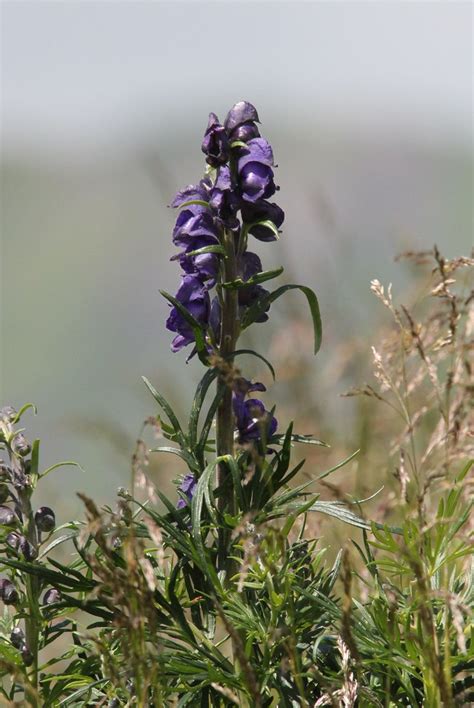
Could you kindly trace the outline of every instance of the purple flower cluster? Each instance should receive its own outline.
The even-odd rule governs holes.
[[[176,195],[171,206],[180,209],[172,235],[173,243],[182,250],[172,260],[178,260],[183,272],[181,283],[175,298],[201,326],[210,350],[219,345],[221,313],[219,293],[211,299],[210,290],[223,282],[224,234],[230,232],[234,245],[237,275],[244,283],[262,271],[261,259],[254,253],[247,251],[247,237],[249,233],[262,242],[274,241],[284,219],[284,212],[277,204],[268,201],[278,188],[274,182],[272,147],[259,135],[257,110],[249,102],[241,101],[230,110],[223,125],[214,113],[210,114],[202,145],[209,166],[205,177],[196,185],[190,185]],[[194,329],[178,307],[172,307],[165,326],[175,334],[171,347],[176,352],[195,341]],[[268,292],[261,285],[253,284],[238,290],[238,302],[241,313]],[[259,321],[268,319],[267,314],[262,314]]]

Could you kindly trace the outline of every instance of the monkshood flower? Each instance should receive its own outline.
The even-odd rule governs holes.
[[[241,444],[257,441],[271,437],[276,431],[278,423],[276,419],[270,412],[266,410],[263,403],[258,399],[252,398],[245,400],[246,394],[257,391],[266,391],[264,384],[258,382],[252,383],[241,377],[234,382],[234,387],[232,400],[236,426],[236,433],[237,441]]]
[[[242,198],[244,201],[255,202],[262,199],[266,199],[273,195],[277,189],[273,181],[274,174],[272,168],[274,164],[272,148],[266,140],[262,138],[255,138],[247,142],[245,147],[239,148],[239,155],[237,166],[239,185]]]
[[[228,136],[225,127],[220,124],[218,118],[215,113],[210,113],[207,127],[202,144],[202,150],[206,155],[206,162],[213,167],[218,167],[227,163],[230,155],[230,145]]]
[[[246,250],[241,256],[238,263],[238,273],[244,282],[248,281],[251,277],[262,271],[262,265],[258,255]],[[246,287],[240,288],[238,292],[238,300],[241,311],[249,307],[258,299],[268,294],[268,291],[260,285],[257,284]],[[268,320],[267,313],[270,307],[269,303],[265,310],[255,322],[264,322]]]
[[[188,246],[185,251],[172,257],[172,260],[178,260],[184,272],[188,274],[196,274],[201,280],[206,282],[206,287],[210,288],[214,286],[216,282],[220,262],[218,256],[213,253],[205,253],[192,255],[194,251],[213,244],[204,238],[202,239],[197,239],[196,243]]]
[[[279,230],[284,220],[284,211],[275,203],[271,203],[264,200],[259,200],[255,202],[242,201],[241,208],[242,219],[244,223],[252,225],[247,231],[259,240],[264,242],[275,241],[277,237],[272,229],[268,226],[257,222],[268,221],[272,222]]]
[[[259,120],[257,112],[254,106],[248,102],[240,101],[234,105],[227,115],[224,124],[231,141],[240,141],[244,142],[260,136],[258,128],[256,124]]]
[[[185,275],[182,279],[181,285],[175,297],[203,327],[207,326],[210,308],[210,300],[208,292],[200,278],[194,275]],[[176,352],[190,343],[195,341],[193,331],[190,325],[176,307],[172,307],[170,314],[166,322],[166,326],[171,332],[178,332],[171,344],[172,351]]]
[[[177,508],[180,509],[185,508],[192,499],[196,490],[197,485],[197,481],[195,477],[192,473],[187,473],[184,477],[178,489],[186,496],[187,502],[184,498],[180,498],[177,503]]]
[[[224,166],[219,169],[217,178],[214,187],[211,189],[209,203],[210,207],[219,221],[227,228],[234,230],[239,227],[239,222],[236,216],[240,203],[235,184],[234,184],[229,166]]]

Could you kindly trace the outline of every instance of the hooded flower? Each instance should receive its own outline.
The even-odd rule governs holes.
[[[219,170],[215,184],[210,193],[209,204],[214,213],[226,228],[233,229],[238,228],[239,223],[236,217],[236,214],[239,207],[239,199],[236,192],[236,187],[233,183],[229,166],[222,166]]]
[[[191,243],[183,252],[172,257],[171,260],[178,260],[184,272],[188,274],[196,274],[201,280],[206,282],[206,287],[210,288],[215,285],[219,268],[219,257],[214,253],[206,253],[194,255],[188,255],[197,250],[214,244],[215,242],[205,238],[197,238],[195,242]]]
[[[229,139],[225,129],[220,123],[216,114],[210,113],[207,127],[202,144],[202,150],[206,156],[206,162],[213,167],[218,167],[225,164],[228,160],[230,155],[230,148]]]
[[[270,145],[264,138],[255,138],[247,142],[246,148],[239,148],[239,156],[237,165],[239,184],[243,200],[254,203],[261,199],[265,199],[273,195],[276,191],[276,187],[273,180],[274,174],[272,169],[273,163],[273,153]]]
[[[201,279],[195,275],[185,275],[182,279],[180,287],[175,297],[203,327],[207,326],[208,322],[210,307],[210,300],[208,292]],[[166,322],[166,328],[173,332],[177,332],[177,336],[173,339],[171,347],[174,353],[191,343],[195,341],[194,334],[191,326],[176,307],[172,307],[170,314]]]
[[[271,203],[264,200],[259,200],[254,203],[242,200],[241,209],[242,219],[244,223],[254,225],[247,231],[260,241],[275,241],[277,237],[272,229],[265,225],[256,223],[257,222],[269,221],[273,223],[278,230],[284,221],[284,211],[275,203]]]
[[[197,487],[197,481],[195,477],[192,473],[187,473],[184,477],[178,489],[183,492],[189,502],[191,502]],[[184,498],[180,498],[177,503],[177,508],[180,509],[185,508],[187,504]]]
[[[248,102],[240,101],[234,105],[227,115],[224,124],[229,136],[230,141],[238,141],[247,142],[252,139],[260,136],[256,123],[259,122],[258,114],[254,106]]]
[[[255,391],[266,391],[265,386],[258,382],[253,383],[241,377],[234,382],[233,399],[233,407],[239,443],[255,442],[263,438],[267,439],[273,435],[277,428],[277,420],[270,412],[265,410],[264,404],[260,400],[252,398],[245,400],[245,396],[249,393]]]
[[[252,277],[262,271],[262,265],[260,259],[257,254],[247,251],[242,254],[239,260],[238,267],[238,272],[243,281],[247,281]],[[238,300],[240,308],[248,308],[258,299],[268,294],[268,291],[259,284],[255,284],[247,287],[243,287],[238,290]],[[264,313],[263,312],[255,322],[264,322],[268,320],[268,316],[266,313],[271,308],[269,303]]]

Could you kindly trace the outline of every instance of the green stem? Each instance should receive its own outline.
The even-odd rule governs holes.
[[[25,582],[27,599],[28,613],[25,619],[25,637],[27,646],[32,655],[33,659],[29,672],[29,677],[31,685],[34,691],[31,696],[30,702],[35,708],[38,704],[37,700],[38,680],[38,667],[39,635],[41,619],[39,608],[39,579],[35,576],[28,574]],[[29,487],[19,493],[19,497],[25,522],[25,536],[35,550],[38,548],[38,540],[37,531],[30,499],[32,491]]]
[[[219,352],[221,359],[221,371],[218,378],[218,387],[225,387],[225,391],[217,412],[216,448],[218,456],[233,455],[234,451],[234,418],[232,406],[232,370],[233,356],[239,331],[238,306],[238,294],[236,290],[226,289],[223,292],[221,320],[221,337],[219,347]],[[223,244],[225,250],[224,267],[224,280],[228,282],[236,279],[237,275],[234,235],[228,231],[224,231]],[[222,494],[218,498],[218,507],[222,514],[225,511],[232,514],[234,510],[233,497]],[[217,486],[222,489],[228,473],[226,464],[222,463],[218,466],[217,475]],[[219,546],[221,558],[225,559],[227,541],[221,535]],[[222,560],[218,563],[222,567]]]

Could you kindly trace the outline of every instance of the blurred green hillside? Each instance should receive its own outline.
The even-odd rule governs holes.
[[[128,484],[134,441],[144,417],[156,411],[139,377],[144,373],[183,413],[202,372],[198,361],[185,366],[183,354],[173,355],[169,349],[170,335],[163,327],[168,307],[158,293],[159,288],[176,291],[180,269],[168,260],[174,252],[170,236],[175,214],[166,206],[177,189],[200,178],[204,163],[198,146],[186,132],[171,138],[159,132],[139,136],[121,149],[58,156],[9,152],[3,154],[2,401],[18,407],[28,400],[38,404],[39,416],[28,425],[42,439],[44,464],[72,458],[84,466],[84,474],[68,467],[44,484],[43,494],[54,506],[60,501],[65,516],[80,507],[69,492],[83,490],[109,501],[117,486]],[[409,274],[393,263],[393,256],[401,250],[430,248],[434,242],[450,257],[470,250],[472,177],[470,156],[459,150],[422,146],[385,137],[356,141],[345,135],[313,132],[312,142],[292,130],[276,130],[270,120],[265,130],[274,147],[281,203],[286,213],[283,235],[278,245],[252,243],[267,268],[277,263],[287,266],[281,282],[302,282],[314,287],[320,300],[325,334],[323,351],[305,368],[301,391],[322,389],[325,431],[343,425],[349,434],[354,421],[354,402],[337,398],[344,389],[360,381],[341,381],[336,367],[328,381],[328,367],[335,350],[355,338],[366,338],[368,352],[380,313],[369,292],[369,281],[376,276],[383,282],[396,281],[398,291],[409,284]],[[259,329],[256,347],[266,355],[275,336],[285,324],[285,306],[276,305],[270,323]],[[298,400],[292,400],[292,389],[278,382],[266,396],[291,416],[297,415]],[[151,465],[152,477],[166,490],[177,468],[162,457]],[[321,426],[317,411],[309,432],[317,434]],[[290,308],[304,308],[297,295],[291,296]]]

